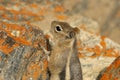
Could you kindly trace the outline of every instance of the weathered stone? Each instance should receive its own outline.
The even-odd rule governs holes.
[[[120,78],[120,57],[116,58],[110,65],[111,66],[109,66],[102,71],[101,72],[98,77],[97,80],[119,80]]]
[[[41,80],[47,78],[47,60],[48,54],[45,54],[43,48],[47,50],[48,50],[47,44],[47,40],[44,35],[42,31],[38,29],[34,28],[33,27],[32,25],[28,24],[22,25],[24,24],[19,24],[3,22],[0,22],[0,39],[1,43],[0,44],[0,80],[25,80],[32,79],[36,80],[41,79]],[[13,34],[12,31],[15,31],[13,30],[20,31],[19,35],[16,33]],[[2,27],[4,24],[5,28]],[[19,36],[14,36],[17,35]]]

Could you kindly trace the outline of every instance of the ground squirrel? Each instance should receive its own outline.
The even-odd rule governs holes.
[[[51,53],[49,58],[49,62],[48,66],[50,74],[51,74],[50,76],[50,80],[82,80],[82,75],[81,64],[80,64],[77,52],[76,40],[76,35],[79,31],[79,29],[77,28],[72,28],[69,24],[65,22],[53,21],[51,24],[50,34],[53,35],[50,37],[52,37],[50,41],[51,45]]]

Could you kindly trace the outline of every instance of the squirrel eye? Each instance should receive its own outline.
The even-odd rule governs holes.
[[[59,25],[58,24],[55,28],[56,31],[58,32],[63,30],[61,26]]]

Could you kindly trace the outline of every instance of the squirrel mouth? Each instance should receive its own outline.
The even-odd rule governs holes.
[[[67,36],[66,35],[65,39],[71,39],[71,37]]]

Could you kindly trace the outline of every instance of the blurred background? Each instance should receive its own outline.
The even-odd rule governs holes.
[[[120,43],[120,36],[119,38],[120,32],[120,0],[0,0],[0,20],[3,21],[18,22],[16,23],[26,22],[33,23],[33,24],[41,27],[42,29],[47,30],[50,25],[50,22],[54,20],[60,20],[69,22],[71,24],[76,24],[76,26],[83,28],[86,30],[89,29],[91,29],[94,34],[94,32],[99,35],[104,35],[119,43]],[[91,27],[88,27],[89,26]]]

